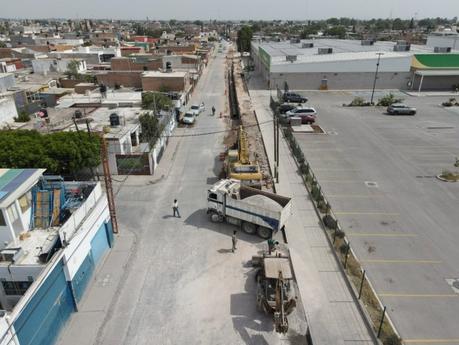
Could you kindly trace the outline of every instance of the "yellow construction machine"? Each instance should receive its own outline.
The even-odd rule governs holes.
[[[258,163],[250,161],[249,155],[247,135],[242,126],[240,126],[238,132],[237,149],[228,149],[225,165],[227,178],[240,180],[242,184],[255,188],[261,189],[262,180],[263,176],[260,170]]]

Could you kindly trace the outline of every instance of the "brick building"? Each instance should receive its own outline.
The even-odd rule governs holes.
[[[150,71],[142,73],[142,87],[144,91],[162,91],[166,90],[168,91],[187,92],[190,86],[189,73],[185,71],[162,72],[160,71]]]

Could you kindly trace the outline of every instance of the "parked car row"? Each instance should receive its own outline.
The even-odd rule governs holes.
[[[191,125],[195,123],[196,121],[196,117],[200,115],[201,113],[205,111],[205,105],[203,101],[201,104],[192,104],[190,108],[184,115],[182,119],[182,123],[184,124]]]
[[[289,121],[290,123],[290,118],[294,117],[301,118],[301,124],[311,124],[316,121],[317,113],[316,109],[313,107],[303,105],[308,101],[308,99],[296,93],[292,92],[285,92],[282,97],[282,98],[285,103],[279,105],[278,108],[281,117]]]

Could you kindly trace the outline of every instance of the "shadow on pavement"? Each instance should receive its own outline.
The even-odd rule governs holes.
[[[184,221],[185,225],[190,225],[200,229],[205,229],[217,232],[228,236],[229,238],[233,233],[233,231],[237,230],[237,236],[238,240],[251,243],[261,243],[266,240],[264,240],[255,235],[249,235],[241,231],[239,227],[232,225],[224,223],[215,223],[211,222],[207,214],[206,209],[198,209],[187,217]]]
[[[218,253],[223,254],[232,253],[232,249],[226,249],[222,248],[222,249],[217,250]]]

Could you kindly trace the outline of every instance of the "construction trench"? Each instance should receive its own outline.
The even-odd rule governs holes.
[[[241,65],[241,58],[229,52],[227,59],[227,91],[230,119],[230,128],[237,129],[240,125],[245,132],[247,141],[249,160],[260,166],[259,167],[262,177],[261,187],[263,190],[274,191],[274,186],[271,172],[258,121],[253,108],[244,77]],[[237,147],[237,141],[238,134],[236,129],[230,132],[225,139],[225,143],[228,149]]]

